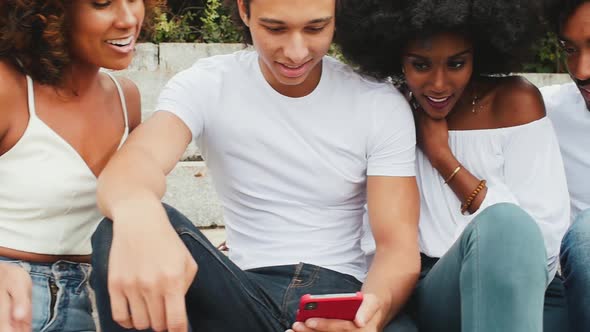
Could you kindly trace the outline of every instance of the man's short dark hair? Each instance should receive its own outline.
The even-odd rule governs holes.
[[[546,17],[552,29],[556,34],[560,34],[563,26],[566,22],[582,4],[590,2],[590,0],[546,0]]]

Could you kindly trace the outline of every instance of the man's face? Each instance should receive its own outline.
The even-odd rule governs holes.
[[[586,2],[578,7],[568,19],[563,24],[559,38],[561,46],[566,54],[566,61],[569,73],[579,88],[588,108],[590,109],[590,2]]]
[[[259,63],[265,78],[272,87],[281,94],[292,97],[302,97],[312,92],[319,82],[321,75],[321,60],[328,50],[332,42],[335,24],[335,0],[251,0],[248,12],[243,2],[238,0],[242,20],[249,28],[252,36],[253,44],[259,55]]]

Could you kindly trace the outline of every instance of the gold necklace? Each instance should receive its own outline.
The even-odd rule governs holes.
[[[485,105],[484,105],[480,103],[480,99],[476,92],[475,93],[475,89],[474,88],[473,98],[471,104],[472,104],[472,108],[471,112],[473,113],[477,113],[483,110],[483,109]]]

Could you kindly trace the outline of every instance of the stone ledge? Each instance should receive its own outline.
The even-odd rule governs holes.
[[[167,191],[163,198],[163,201],[175,207],[189,218],[197,227],[204,228],[212,228],[224,226],[221,205],[212,183],[211,179],[206,170],[205,162],[179,162],[177,165],[167,177]]]

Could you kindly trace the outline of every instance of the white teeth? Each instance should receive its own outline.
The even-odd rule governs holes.
[[[119,39],[107,40],[106,42],[113,45],[120,46],[124,46],[128,45],[132,42],[134,38],[133,36],[129,36],[129,37],[123,39]]]
[[[299,66],[295,66],[283,65],[286,67],[292,69],[296,69],[301,67],[301,65]]]
[[[447,101],[450,97],[441,98],[439,99],[428,96],[427,97],[428,99],[434,102],[439,103]]]

